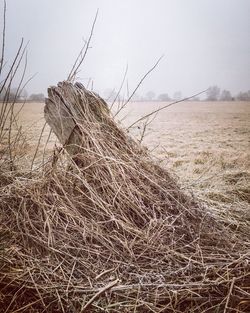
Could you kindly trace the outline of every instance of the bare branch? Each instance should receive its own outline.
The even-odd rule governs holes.
[[[24,39],[22,38],[17,52],[10,68],[10,69],[7,74],[4,80],[2,85],[0,87],[0,93],[2,92],[11,74],[21,52],[23,45]]]
[[[160,62],[162,60],[163,56],[161,56],[154,65],[141,79],[134,90],[130,96],[126,101],[120,108],[116,113],[114,116],[114,117],[118,115],[121,111],[130,101],[142,83],[146,78],[157,66]]]
[[[127,75],[128,69],[128,65],[126,65],[126,67],[123,77],[120,87],[111,105],[110,110],[111,110],[114,104],[119,96],[125,81]]]
[[[3,22],[2,39],[2,50],[0,62],[0,76],[3,68],[4,59],[5,45],[5,41],[6,25],[6,0],[4,0],[4,5],[3,18]]]
[[[79,68],[82,64],[85,58],[90,46],[90,44],[93,34],[94,29],[98,15],[99,10],[97,10],[96,13],[94,20],[92,24],[91,31],[88,39],[85,43],[78,56],[71,70],[67,79],[67,80],[72,81],[73,81],[76,75]]]

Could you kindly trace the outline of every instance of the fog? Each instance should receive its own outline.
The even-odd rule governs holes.
[[[27,87],[28,92],[45,92],[48,86],[66,78],[83,43],[88,37],[97,8],[99,12],[90,49],[79,74],[79,79],[85,85],[91,77],[94,82],[94,89],[102,93],[106,88],[118,88],[122,79],[126,67],[128,64],[128,83],[130,91],[134,88],[140,79],[153,65],[160,56],[165,55],[159,65],[144,82],[138,91],[141,95],[151,90],[157,94],[166,92],[172,95],[177,91],[181,91],[183,95],[187,96],[205,89],[211,85],[217,85],[234,93],[250,89],[250,1],[246,0],[150,0],[146,1],[138,0],[71,0],[7,0],[6,60],[13,58],[22,36],[28,43],[28,63],[27,78],[37,73]],[[4,5],[1,0],[1,10]]]

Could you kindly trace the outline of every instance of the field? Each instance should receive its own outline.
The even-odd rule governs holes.
[[[214,208],[219,208],[222,214],[229,210],[237,212],[241,207],[243,209],[240,214],[241,219],[250,221],[250,103],[242,102],[188,102],[184,103],[180,103],[160,112],[148,127],[148,134],[145,139],[145,143],[149,147],[164,166],[169,168],[174,175],[176,175],[183,188],[187,189],[198,197],[205,201]],[[130,105],[134,110],[134,114],[138,116],[144,114],[159,105],[155,103],[151,105],[146,104]]]
[[[190,102],[176,104],[158,113],[147,127],[143,142],[162,165],[167,168],[178,180],[182,187],[207,203],[215,209],[219,209],[220,214],[227,214],[227,210],[234,211],[243,222],[250,221],[250,102]],[[20,114],[20,122],[28,138],[27,157],[32,158],[37,147],[38,139],[44,124],[43,111],[43,103],[26,103]],[[142,116],[166,104],[154,102],[131,103],[122,111],[118,117],[126,127]],[[43,155],[49,132],[47,125],[41,137],[41,142],[38,148],[38,154]],[[131,134],[139,139],[143,130],[143,124],[131,129]],[[48,156],[56,140],[52,135],[46,147]]]
[[[163,312],[167,308],[172,312],[203,312],[214,307],[219,312],[236,307],[238,312],[249,312],[249,278],[250,177],[249,132],[250,103],[187,102],[174,105],[139,123],[133,122],[167,103],[130,103],[116,116],[119,104],[113,107],[113,115],[124,130],[119,129],[110,116],[105,103],[91,93],[66,82],[59,89],[67,98],[56,98],[52,89],[46,111],[46,118],[61,138],[67,144],[63,150],[46,124],[43,115],[44,104],[27,102],[21,110],[21,103],[16,106],[14,113],[18,114],[22,131],[17,132],[19,138],[10,138],[11,130],[18,130],[15,115],[11,115],[11,125],[5,124],[3,132],[6,136],[0,151],[1,171],[1,219],[3,242],[3,259],[1,287],[10,286],[7,293],[3,293],[5,312],[12,312],[15,308],[19,311],[34,304],[40,308],[51,308],[51,312],[60,307],[62,312],[86,311],[90,306],[93,312],[100,312],[100,308],[108,312],[144,312]],[[54,98],[66,107],[67,99],[77,99],[62,112]],[[132,137],[144,144],[144,148],[126,135],[126,129]],[[75,310],[65,310],[70,303]],[[151,151],[152,159],[145,150]]]

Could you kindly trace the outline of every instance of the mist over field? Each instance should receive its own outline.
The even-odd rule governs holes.
[[[148,92],[154,91],[156,98],[161,94],[167,93],[170,98],[174,98],[176,92],[181,92],[181,96],[188,96],[206,89],[210,86],[217,85],[223,90],[229,90],[233,95],[250,90],[250,43],[249,39],[250,31],[250,2],[246,0],[226,0],[214,1],[208,0],[196,1],[166,0],[146,1],[84,0],[86,1],[48,0],[8,0],[6,35],[7,40],[6,59],[10,60],[16,50],[21,37],[28,43],[28,60],[27,77],[37,73],[26,88],[29,94],[36,93],[45,93],[48,86],[66,78],[84,42],[88,38],[97,8],[99,12],[91,44],[91,48],[88,52],[86,59],[78,75],[83,84],[87,85],[91,78],[94,89],[104,96],[113,89],[118,90],[127,65],[128,69],[127,79],[129,92],[133,90],[141,78],[155,63],[160,56],[165,55],[159,65],[144,82],[138,91],[138,97],[145,97]],[[125,87],[123,94],[128,93]]]

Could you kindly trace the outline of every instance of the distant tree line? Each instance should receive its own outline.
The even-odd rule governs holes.
[[[240,92],[233,96],[229,90],[221,90],[218,86],[214,85],[209,87],[206,92],[206,96],[202,101],[250,101],[250,90],[244,92]],[[20,91],[16,88],[12,88],[9,90],[3,89],[0,95],[0,101],[25,101],[23,100],[37,102],[44,101],[45,97],[43,93],[33,93],[29,95],[25,89]],[[177,91],[171,96],[167,93],[162,93],[158,95],[153,91],[149,90],[146,94],[141,96],[137,93],[134,94],[131,101],[159,101],[163,102],[174,101],[180,101],[183,97],[181,92]],[[103,94],[104,99],[111,102],[115,99],[119,101],[119,98],[121,101],[121,96],[117,97],[116,89],[106,89]],[[196,97],[192,97],[191,101],[200,101],[200,98]]]
[[[45,97],[43,93],[33,93],[30,95],[28,95],[28,93],[25,89],[21,90],[20,90],[17,88],[12,88],[8,90],[5,88],[4,87],[0,94],[0,101],[10,101],[8,102],[17,101],[15,102],[24,101],[32,101],[37,102],[44,101]]]
[[[239,92],[238,94],[234,95],[233,96],[229,90],[221,90],[218,86],[214,85],[214,86],[209,87],[206,93],[206,97],[207,96],[205,100],[210,101],[235,101],[233,100],[242,101],[250,101],[250,90],[249,90],[245,92]]]
[[[250,101],[250,90],[245,92],[240,92],[236,95],[232,95],[230,91],[225,89],[221,90],[218,86],[214,85],[215,86],[210,86],[207,90],[205,94],[205,98],[202,99],[202,101]],[[146,94],[142,96],[137,93],[135,93],[131,100],[136,102],[139,101],[160,101],[164,102],[173,101],[178,101],[183,98],[182,94],[179,90],[175,92],[172,97],[167,93],[162,93],[157,96],[154,91],[148,91]],[[118,97],[115,90],[108,89],[104,91],[103,97],[108,101],[112,101]],[[194,97],[189,100],[194,101],[201,101],[200,97]]]

